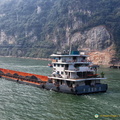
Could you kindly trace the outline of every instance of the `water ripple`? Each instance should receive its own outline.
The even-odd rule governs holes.
[[[102,93],[87,95],[81,95],[83,96],[65,94],[61,93],[57,93],[53,91],[49,91],[26,85],[20,84],[2,79],[0,77],[0,120],[95,120],[94,114],[105,115],[112,115],[110,114],[116,115],[120,114],[120,101],[119,103],[120,97],[120,88],[119,90],[120,83],[118,80],[120,77],[119,73],[117,70],[111,71],[110,70],[106,68],[102,68],[102,71],[104,71],[108,80],[106,81],[109,85],[109,89],[106,93]],[[48,62],[31,60],[21,59],[13,58],[0,58],[1,63],[0,66],[1,67],[17,70],[22,71],[40,74],[46,75],[51,73],[51,69],[47,67]],[[112,120],[112,118],[106,118],[104,119],[107,120]],[[103,120],[104,118],[99,118],[99,120]],[[117,118],[114,119],[117,120]]]

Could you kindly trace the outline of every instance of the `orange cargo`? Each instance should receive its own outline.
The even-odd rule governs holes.
[[[5,74],[9,73],[13,75],[16,73],[17,74],[20,76],[25,76],[23,77],[28,76],[35,76],[39,79],[43,81],[48,81],[48,77],[46,76],[40,75],[29,73],[28,73],[17,71],[6,69],[0,68],[0,72],[1,71]]]

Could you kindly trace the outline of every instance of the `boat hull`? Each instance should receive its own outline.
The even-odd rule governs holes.
[[[57,86],[58,85],[56,85],[52,83],[48,82],[48,77],[46,76],[39,75],[28,73],[27,73],[16,71],[6,69],[2,69],[1,67],[0,72],[1,70],[0,75],[0,77],[4,78],[8,80],[16,82],[22,84],[30,85],[41,88],[49,90],[53,90],[53,91],[65,93],[72,94],[80,95],[83,94],[89,94],[93,93],[106,92],[108,87],[107,84],[95,84],[94,86],[90,85],[77,86],[73,88],[72,87],[68,87],[66,84]],[[32,77],[28,78],[24,76],[28,76],[28,75]],[[14,76],[17,74],[19,76]],[[9,71],[9,75],[8,73]],[[38,79],[35,79],[36,78]]]
[[[95,93],[102,92],[106,92],[108,88],[107,84],[97,84],[93,86],[86,85],[82,86],[79,86],[75,88],[76,94],[86,94]]]
[[[57,87],[52,83],[46,83],[45,88],[46,89],[55,91],[64,93],[73,94],[80,95],[85,94],[98,93],[102,92],[106,92],[108,88],[107,84],[97,84],[93,86],[86,85],[82,86],[78,86],[74,88],[71,88],[66,85],[61,85],[58,87]]]
[[[32,86],[48,90],[52,90],[52,91],[64,93],[77,95],[88,94],[95,93],[106,92],[108,87],[107,84],[97,84],[94,86],[85,85],[83,86],[78,86],[74,88],[71,88],[66,85],[60,85],[59,87],[54,85],[53,83],[48,83],[48,82],[43,84],[41,83],[42,84],[37,84],[33,82],[24,81],[16,80],[13,78],[1,77],[6,79],[8,80],[16,82],[22,84],[28,85],[32,85]]]

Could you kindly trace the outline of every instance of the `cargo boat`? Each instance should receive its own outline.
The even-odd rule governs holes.
[[[97,73],[97,68],[93,67],[92,66],[92,62],[87,60],[88,55],[82,54],[81,54],[77,51],[73,51],[70,53],[63,52],[65,53],[63,53],[59,52],[55,54],[52,54],[51,57],[53,57],[52,64],[51,62],[53,70],[51,75],[50,76],[46,76],[28,73],[22,72],[6,69],[0,68],[0,76],[3,78],[10,80],[15,81],[19,83],[27,84],[39,87],[44,89],[51,90],[59,92],[67,93],[72,94],[77,94],[77,95],[93,93],[104,92],[108,91],[107,90],[107,84],[100,83],[102,82],[100,81],[106,79],[102,74],[101,78]]]

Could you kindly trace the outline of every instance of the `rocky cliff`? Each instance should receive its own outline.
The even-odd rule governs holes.
[[[119,41],[119,28],[118,21],[120,17],[119,10],[119,4],[120,4],[119,0],[105,0],[107,1],[101,0],[98,1],[94,0],[85,0],[87,1],[79,0],[56,0],[58,1],[50,0],[25,0],[27,1],[21,0],[7,0],[3,2],[1,0],[0,9],[0,55],[8,56],[27,57],[49,57],[49,53],[50,54],[59,50],[68,49],[71,44],[73,50],[82,50],[86,51],[92,56],[89,59],[93,60],[95,64],[109,64],[114,57],[115,59],[115,55],[119,56],[119,46],[120,42]]]
[[[74,34],[73,35],[71,38],[71,42],[73,43],[71,43],[74,47],[74,44],[77,44],[78,48],[78,50],[82,50],[87,52],[90,56],[90,58],[88,58],[96,64],[109,64],[114,57],[115,53],[115,48],[114,50],[115,46],[113,40],[113,38],[111,34],[106,28],[105,26],[98,26],[96,27],[95,27],[87,31],[85,31],[82,33],[78,32]]]

